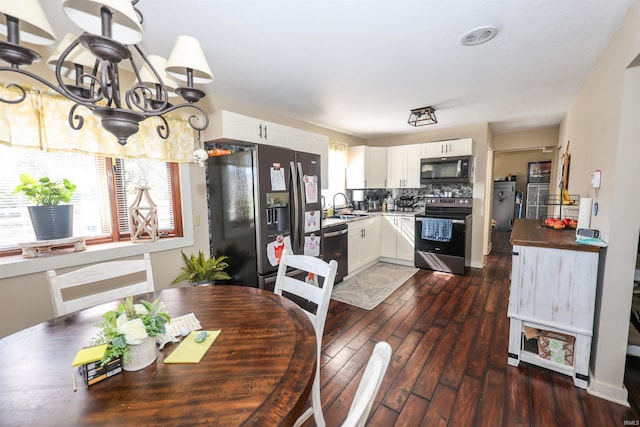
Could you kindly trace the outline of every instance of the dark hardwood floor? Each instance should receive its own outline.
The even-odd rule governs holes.
[[[638,425],[640,418],[640,359],[628,358],[625,384],[629,391],[630,408],[589,395],[585,390],[575,387],[570,377],[524,363],[517,367],[507,366],[507,353],[509,322],[506,316],[509,292],[510,253],[509,232],[494,232],[492,253],[485,269],[471,269],[464,277],[421,270],[376,308],[369,311],[332,300],[326,322],[321,371],[321,394],[327,427],[339,426],[346,416],[364,367],[375,343],[381,340],[389,342],[393,349],[393,357],[371,412],[368,426],[397,426],[611,426]],[[314,425],[311,419],[304,426]]]

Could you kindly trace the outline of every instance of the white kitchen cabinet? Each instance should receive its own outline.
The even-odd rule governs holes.
[[[270,122],[228,111],[222,111],[222,138],[226,138],[287,148],[298,151],[319,154],[321,158],[321,188],[328,189],[328,136]]]
[[[387,187],[394,188],[420,188],[420,170],[421,148],[421,144],[411,144],[413,145],[393,146],[387,148]]]
[[[293,128],[288,128],[288,144],[289,148],[298,151],[307,152],[311,152],[312,146],[312,133],[304,130]]]
[[[413,265],[415,243],[414,239],[415,231],[414,216],[408,216],[390,215],[386,214],[381,217],[381,256],[393,260],[399,260],[408,262]]]
[[[288,128],[282,125],[235,113],[228,111],[222,111],[222,137],[232,139],[249,142],[258,143],[288,148]]]
[[[508,360],[509,365],[518,366],[520,360],[571,376],[576,386],[586,388],[588,383],[589,367],[594,318],[599,258],[599,249],[594,247],[581,247],[574,243],[574,237],[557,234],[562,232],[556,232],[540,229],[537,220],[516,220],[512,234],[513,247],[512,266],[512,274],[508,310],[510,325]],[[523,348],[523,334],[526,326],[541,330],[556,332],[575,338],[573,350],[573,363],[569,365],[540,357],[538,353]],[[551,241],[547,244],[534,234],[543,232],[547,235],[569,240],[560,246]],[[520,235],[525,239],[536,239],[533,246],[521,244]],[[527,223],[528,227],[520,227]],[[572,251],[571,245],[577,249]]]
[[[445,157],[468,156],[474,155],[474,141],[470,137],[465,139],[459,139],[442,141],[438,141],[421,144],[421,158],[440,158]]]
[[[381,240],[381,216],[369,216],[367,218],[348,222],[348,274],[352,274],[364,267],[377,261],[380,256]]]
[[[370,147],[362,145],[361,146],[349,147],[348,157],[347,178],[347,188],[351,189],[386,188],[387,168],[387,147]]]
[[[321,189],[328,189],[329,175],[328,161],[329,151],[329,137],[325,135],[315,133],[311,133],[311,148],[309,152],[321,155]]]

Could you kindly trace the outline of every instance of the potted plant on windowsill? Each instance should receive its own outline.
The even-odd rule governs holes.
[[[56,183],[46,176],[37,180],[28,174],[20,174],[21,184],[16,187],[12,194],[22,193],[34,204],[28,210],[37,240],[51,240],[71,237],[73,233],[73,205],[68,204],[77,186],[66,179]]]
[[[205,285],[214,284],[216,280],[226,280],[231,279],[230,275],[224,271],[228,267],[228,263],[226,262],[227,256],[223,256],[206,258],[203,251],[199,251],[198,255],[192,254],[188,256],[181,251],[185,265],[181,268],[182,272],[170,283],[175,284],[186,280],[192,285]]]

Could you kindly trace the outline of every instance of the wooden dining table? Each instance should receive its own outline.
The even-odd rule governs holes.
[[[168,289],[134,297],[135,301],[161,299],[172,317],[194,313],[205,331],[221,329],[221,333],[198,364],[165,364],[164,360],[178,345],[174,343],[167,344],[150,366],[135,372],[125,371],[90,386],[85,385],[78,369],[71,366],[77,351],[88,345],[99,329],[94,325],[102,320],[102,314],[117,307],[118,301],[86,309],[50,320],[0,339],[0,425],[16,426],[53,425],[156,425],[289,426],[302,413],[311,390],[316,367],[316,342],[313,326],[303,310],[286,298],[259,289],[237,286],[208,286]],[[76,377],[77,391],[73,387],[72,376]]]

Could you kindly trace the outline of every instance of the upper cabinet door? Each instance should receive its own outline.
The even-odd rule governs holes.
[[[410,188],[420,188],[420,170],[421,148],[420,144],[414,144],[405,146],[406,166],[406,170],[405,187]]]
[[[290,148],[297,151],[306,152],[311,152],[312,142],[312,136],[311,132],[306,131],[299,129],[293,128],[289,128],[289,132],[288,139]]]
[[[393,146],[387,148],[387,182],[389,188],[400,188],[404,187],[404,182],[406,178],[406,163],[405,150],[404,146]]]
[[[222,137],[225,138],[249,142],[258,143],[287,148],[289,148],[288,137],[288,127],[282,125],[235,113],[228,111],[222,111]]]
[[[264,144],[286,148],[291,148],[289,142],[289,128],[285,126],[276,123],[264,121],[259,121],[258,126],[259,142]]]
[[[420,174],[421,144],[413,144],[408,145],[388,147],[387,160],[387,183],[389,188],[420,188]]]
[[[222,137],[225,138],[256,143],[261,142],[258,133],[258,125],[259,121],[257,119],[228,111],[222,111]]]
[[[366,176],[366,188],[386,188],[387,170],[387,147],[367,147],[366,162],[365,174]]]
[[[387,147],[369,147],[363,145],[359,146],[349,147],[347,175],[347,189],[362,189],[385,188],[386,179],[387,157]]]
[[[471,155],[474,155],[474,144],[473,139],[468,138],[466,139],[461,139],[442,141],[438,141],[421,144],[422,148],[421,152],[422,154],[421,158],[430,158],[451,157]]]
[[[329,174],[328,159],[329,148],[328,147],[329,137],[325,135],[313,133],[311,135],[311,148],[310,152],[321,156],[321,189],[328,189],[328,178]]]

